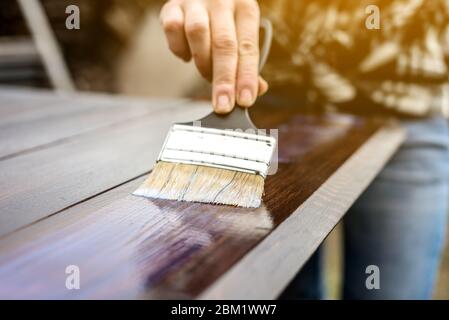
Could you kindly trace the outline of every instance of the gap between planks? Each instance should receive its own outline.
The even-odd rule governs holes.
[[[179,107],[186,100],[155,99],[151,100],[118,98],[111,98],[83,95],[69,95],[61,97],[55,94],[36,95],[23,89],[23,96],[16,96],[12,101],[6,102],[0,101],[0,114],[4,114],[0,120],[0,161],[59,144],[83,134],[89,134],[96,130],[106,129],[110,126],[121,124],[168,109]],[[0,99],[6,95],[0,91]]]
[[[91,196],[102,192],[149,171],[156,158],[169,126],[175,120],[193,119],[205,114],[205,105],[190,102],[187,106],[180,106],[159,111],[158,117],[151,117],[151,114],[134,121],[129,121],[123,125],[110,127],[106,130],[97,130],[53,147],[26,154],[0,162],[0,189],[4,190],[0,198],[0,235],[6,234],[62,210]]]
[[[104,254],[103,250],[114,246],[113,252],[124,260],[112,267],[112,270],[125,269],[134,263],[130,257],[122,256],[117,252],[117,242],[120,249],[122,245],[130,246],[127,237],[132,237],[132,243],[144,241],[153,233],[134,230],[145,224],[148,228],[155,222],[152,209],[148,207],[146,201],[134,197],[120,200],[109,206],[105,203],[126,195],[117,193],[118,189],[122,190],[126,189],[131,190],[135,180],[130,183],[75,206],[49,218],[43,220],[5,238],[0,243],[4,263],[1,270],[4,281],[14,283],[18,279],[28,284],[28,288],[20,288],[18,293],[22,294],[40,285],[34,282],[32,270],[42,275],[49,271],[49,281],[44,281],[47,290],[41,294],[53,294],[55,298],[60,294],[67,294],[66,290],[59,291],[58,283],[64,283],[53,279],[55,273],[53,270],[59,270],[60,264],[74,263],[78,253],[78,263],[90,265],[92,251],[97,252],[92,256],[100,265],[99,269],[103,275],[106,268],[111,268],[108,262],[103,261],[104,257],[99,258],[97,254]],[[240,278],[236,293],[229,295],[235,298],[242,286],[253,286],[244,290],[259,290],[259,286],[265,286],[265,283],[257,282],[257,288],[253,278]],[[282,268],[273,267],[270,261],[280,261],[271,258],[256,265],[270,268],[269,276],[277,277]],[[320,234],[327,234],[333,226],[332,222],[318,224],[312,219],[309,226],[313,231],[315,222],[315,228],[324,228]],[[304,251],[302,257],[305,261],[316,248],[310,244],[310,239],[305,239],[303,247]],[[123,275],[112,273],[114,280],[111,285],[122,283]],[[126,217],[125,221],[114,227],[113,220],[121,219]],[[315,236],[309,232],[301,233],[302,239]],[[145,247],[145,255],[156,245],[150,241],[150,247]],[[85,296],[99,291],[92,288],[92,292],[87,288]],[[106,245],[102,250],[93,250],[97,245]],[[332,182],[338,184],[337,188],[346,186],[337,180]],[[146,256],[139,250],[139,262]],[[116,293],[126,297],[126,292],[121,292],[116,288]],[[304,262],[299,262],[292,266],[298,268]],[[288,245],[290,242],[279,242],[278,245]],[[140,288],[144,282],[139,282],[135,289]],[[232,217],[232,212],[226,212],[226,217]],[[173,292],[173,297],[179,297],[179,292]],[[235,215],[240,224],[242,216]],[[56,273],[58,277],[64,277],[64,273]],[[127,217],[130,213],[138,215],[133,217]],[[71,298],[79,298],[83,296],[75,296],[72,293]],[[11,274],[9,270],[15,270],[17,274]],[[103,278],[100,274],[98,279],[100,283]],[[101,209],[104,205],[108,206],[108,209]],[[125,217],[120,213],[126,210]],[[193,230],[184,230],[189,234]],[[5,289],[4,293],[12,291]],[[349,197],[348,192],[343,193]],[[162,238],[166,232],[161,234]],[[269,278],[264,274],[265,279]],[[366,143],[372,141],[368,139]],[[131,252],[135,252],[133,247]],[[312,217],[316,214],[312,213]]]

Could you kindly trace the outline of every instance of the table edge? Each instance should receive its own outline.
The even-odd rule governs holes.
[[[397,124],[390,124],[379,129],[348,159],[298,208],[263,240],[210,286],[199,295],[196,299],[272,299],[276,298],[341,219],[350,207],[377,175],[405,139],[405,130]],[[323,224],[321,230],[311,228],[310,222],[317,219],[318,214]],[[352,178],[351,188],[346,188],[344,182]],[[376,157],[372,156],[372,150],[376,150]],[[310,237],[304,237],[304,233],[310,233]],[[300,243],[305,239],[309,241]],[[264,264],[264,268],[259,267]]]

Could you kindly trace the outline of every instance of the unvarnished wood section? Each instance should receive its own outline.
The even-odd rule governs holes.
[[[76,95],[68,93],[57,96],[49,94],[28,94],[14,95],[13,93],[0,91],[0,159],[10,158],[15,156],[49,144],[59,143],[65,139],[71,138],[76,135],[82,134],[108,126],[116,125],[172,106],[181,104],[179,100],[155,100],[150,101],[126,99],[114,99],[97,96],[88,97],[81,95]]]
[[[201,116],[206,112],[206,106],[198,104],[188,107],[186,102],[180,101],[173,106],[150,108],[147,103],[141,106],[137,104],[134,111],[141,115],[127,118],[123,113],[123,121],[116,117],[117,122],[105,126],[103,118],[108,118],[111,113],[118,117],[126,109],[126,105],[117,106],[113,100],[109,99],[111,106],[107,107],[108,99],[101,101],[100,107],[93,107],[100,102],[94,97],[88,102],[80,103],[82,109],[90,107],[92,118],[89,125],[97,129],[87,130],[83,121],[78,117],[79,126],[73,122],[71,135],[61,140],[53,140],[50,135],[47,140],[58,143],[43,144],[38,148],[0,160],[0,236],[34,222],[148,172],[157,155],[156,150],[160,148],[169,126],[172,121]],[[34,120],[27,122],[29,126],[35,128],[34,133],[30,131],[20,137],[24,140],[32,139],[29,135],[46,136],[51,129],[54,137],[59,137],[56,130],[47,128],[58,125],[54,122],[45,121],[36,115]],[[68,101],[64,104],[59,103],[58,108],[73,108],[72,102]],[[74,115],[70,112],[65,112],[66,119],[61,121],[67,124]],[[11,137],[11,144],[17,139]],[[22,125],[16,124],[20,128],[26,129]],[[88,118],[90,112],[84,111]],[[132,109],[133,100],[129,100]],[[80,100],[86,99],[80,96]]]
[[[72,190],[84,201],[30,226],[0,238],[0,298],[148,298],[239,297],[239,292],[246,292],[245,297],[257,297],[273,298],[293,275],[292,271],[303,264],[389,157],[402,139],[402,131],[394,129],[383,131],[384,122],[339,115],[291,115],[288,110],[267,110],[260,108],[253,116],[260,126],[279,127],[279,169],[276,175],[267,177],[263,207],[254,210],[192,203],[184,203],[140,198],[127,194],[141,183],[143,177],[134,180],[132,175],[141,170],[150,170],[160,145],[146,141],[140,144],[132,142],[148,133],[148,127],[135,122],[124,134],[97,134],[90,144],[84,141],[52,154],[50,149],[47,158],[60,157],[68,148],[91,164],[91,168],[57,164],[60,179],[50,180],[39,186],[38,191],[46,199],[35,206],[51,211],[69,203],[51,204]],[[107,142],[111,135],[115,141],[122,136],[121,149],[126,141],[134,146],[122,151],[128,156],[122,156],[113,162],[102,160],[102,155],[110,155],[111,151],[92,156],[100,145]],[[81,273],[81,290],[67,290],[65,268],[69,265],[78,265]],[[108,180],[110,185],[125,183],[90,199],[85,199],[102,188],[92,185],[104,175],[117,176]],[[36,158],[27,158],[16,164],[18,169],[31,167],[28,163],[36,162]],[[74,177],[74,172],[87,178],[66,184],[67,177]],[[18,179],[15,187],[22,196],[27,193]],[[28,208],[16,209],[12,200],[7,206],[17,214]],[[144,157],[147,163],[141,168],[139,152],[148,152]],[[63,193],[50,185],[55,181],[64,187]],[[242,270],[241,263],[247,271],[240,279],[234,274]],[[292,229],[301,231],[296,237],[290,238]],[[281,267],[283,253],[289,268]],[[278,280],[276,286],[269,282],[269,277]],[[241,286],[241,290],[235,288],[236,278]],[[273,261],[266,252],[277,252],[273,256]],[[124,170],[135,165],[139,170]],[[362,174],[366,160],[366,178]],[[288,254],[296,248],[300,254]],[[292,245],[291,239],[298,241],[298,246]],[[190,114],[179,114],[187,120]],[[160,122],[168,121],[161,114]],[[351,182],[352,170],[356,181]],[[263,294],[250,294],[260,290]],[[9,171],[15,167],[10,163]]]
[[[114,107],[133,106],[137,104],[151,108],[163,108],[172,104],[180,104],[185,101],[178,99],[153,99],[135,98],[102,94],[59,92],[54,92],[46,90],[32,89],[25,90],[18,87],[0,87],[0,125],[9,124],[16,124],[24,122],[29,122],[52,116],[59,116],[88,110],[92,108],[102,107],[110,108]]]

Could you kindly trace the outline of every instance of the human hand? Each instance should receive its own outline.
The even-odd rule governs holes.
[[[160,17],[170,49],[175,55],[186,61],[194,60],[197,68],[203,77],[212,82],[212,100],[214,111],[218,113],[227,113],[233,110],[236,101],[240,106],[247,107],[253,105],[257,97],[265,93],[268,88],[267,82],[259,76],[259,29],[260,13],[257,1],[253,0],[170,0],[164,6],[161,11]]]

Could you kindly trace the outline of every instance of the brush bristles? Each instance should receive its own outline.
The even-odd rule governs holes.
[[[230,205],[244,207],[260,207],[264,184],[264,178],[259,175],[217,168],[177,163],[173,163],[160,161],[156,164],[148,178],[133,194],[136,195],[153,198],[183,201]]]

